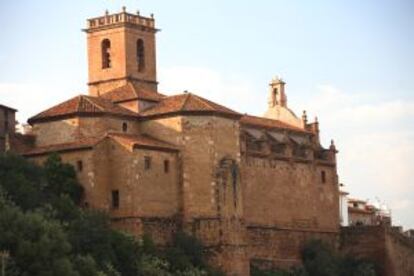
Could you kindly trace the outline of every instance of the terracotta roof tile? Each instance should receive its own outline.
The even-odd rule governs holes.
[[[99,142],[103,138],[85,138],[69,143],[64,143],[38,147],[22,152],[23,156],[28,156],[41,155],[50,153],[54,152],[58,152],[74,150],[85,149],[91,148]]]
[[[212,113],[230,116],[240,117],[240,114],[232,110],[221,105],[215,103],[203,98],[190,93],[184,93],[186,94],[181,94],[167,97],[163,99],[155,106],[139,114],[145,117],[150,117],[170,114],[201,113]]]
[[[173,145],[149,136],[150,135],[139,134],[141,135],[136,135],[121,133],[112,133],[108,134],[108,136],[114,139],[119,142],[119,143],[124,144],[130,147],[139,147],[155,149],[173,151],[178,151],[178,148]]]
[[[262,128],[273,129],[286,129],[298,132],[310,133],[312,133],[304,129],[294,126],[288,124],[281,121],[267,118],[248,115],[244,115],[239,122],[243,125]]]
[[[113,90],[102,95],[100,97],[110,100],[115,103],[128,101],[133,100],[145,100],[149,101],[158,102],[165,96],[155,91],[147,90],[143,88],[136,88],[133,84],[129,83],[121,87],[113,89]]]
[[[32,117],[28,120],[31,124],[37,121],[47,120],[53,118],[65,116],[70,115],[93,114],[109,114],[122,116],[126,116],[137,117],[137,114],[125,108],[119,106],[106,99],[95,97],[83,95],[79,95],[71,99],[59,104],[40,113]]]

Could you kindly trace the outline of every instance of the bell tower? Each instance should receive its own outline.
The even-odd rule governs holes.
[[[303,129],[304,123],[301,119],[297,117],[293,111],[288,108],[287,101],[287,96],[285,92],[285,82],[279,77],[274,77],[269,85],[268,109],[264,116],[264,117],[281,121],[291,125],[299,127]]]
[[[284,107],[287,107],[287,98],[285,92],[285,82],[279,77],[274,77],[269,85],[269,95],[268,102],[269,108],[271,108],[277,105]]]
[[[157,93],[156,62],[156,43],[155,34],[159,30],[155,28],[155,21],[153,15],[149,17],[141,16],[138,11],[136,14],[127,13],[124,6],[121,13],[109,14],[107,10],[104,16],[93,18],[87,20],[88,25],[85,31],[87,35],[89,91],[90,95],[97,96],[101,95],[114,89],[125,85],[129,82],[138,88],[142,88]]]

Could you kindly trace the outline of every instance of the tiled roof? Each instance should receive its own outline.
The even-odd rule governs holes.
[[[133,100],[145,100],[149,101],[158,102],[165,96],[155,91],[147,90],[143,88],[136,88],[132,83],[128,83],[121,87],[112,90],[100,96],[101,97],[110,100],[115,103],[128,101]]]
[[[36,115],[28,120],[30,124],[36,122],[69,115],[94,114],[110,114],[114,115],[123,116],[137,117],[137,114],[129,110],[119,106],[106,99],[95,97],[83,95],[79,95],[71,99],[59,104],[40,113]]]
[[[69,151],[74,150],[87,149],[91,148],[96,144],[103,139],[95,138],[83,138],[85,139],[80,139],[74,142],[57,144],[47,146],[37,147],[21,153],[25,156],[30,156],[48,154],[48,153],[57,152]]]
[[[144,117],[155,117],[163,115],[172,114],[187,114],[192,113],[203,114],[218,114],[226,116],[240,117],[240,114],[230,109],[215,103],[203,98],[190,93],[184,93],[186,94],[181,94],[167,97],[161,100],[161,102],[149,109],[139,114]]]
[[[294,126],[288,124],[281,121],[272,119],[254,116],[249,115],[245,115],[241,118],[240,123],[243,125],[262,128],[273,129],[286,129],[298,132],[310,133],[312,133],[304,129]]]
[[[128,146],[134,148],[134,147],[160,150],[173,151],[178,151],[178,148],[170,144],[160,140],[154,138],[144,134],[136,135],[121,133],[111,133],[107,135],[120,143]]]

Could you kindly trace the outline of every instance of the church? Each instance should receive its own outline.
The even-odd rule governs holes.
[[[158,31],[153,14],[148,17],[130,13],[124,7],[121,12],[88,19],[86,28],[88,59],[88,94],[80,95],[58,104],[30,118],[35,146],[24,150],[23,155],[37,162],[43,162],[52,151],[58,153],[64,162],[72,163],[85,192],[83,207],[105,210],[110,214],[114,227],[128,232],[138,237],[147,232],[158,245],[167,245],[175,231],[183,230],[199,238],[211,254],[210,262],[230,275],[249,275],[250,266],[289,267],[300,263],[300,249],[309,239],[320,239],[335,245],[339,235],[339,194],[336,161],[337,151],[333,143],[325,149],[319,141],[319,126],[317,121],[309,122],[305,112],[298,117],[289,107],[285,84],[281,78],[273,78],[269,83],[268,108],[262,117],[247,115],[231,109],[190,92],[169,96],[158,91],[156,59],[156,35]]]

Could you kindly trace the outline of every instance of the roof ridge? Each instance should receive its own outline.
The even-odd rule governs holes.
[[[184,108],[188,101],[191,95],[191,93],[184,94],[185,98],[186,96],[185,100],[184,100],[182,105],[180,109],[178,110],[184,110]]]
[[[88,96],[84,96],[87,101],[92,105],[98,107],[98,109],[100,109],[103,113],[105,110],[106,109],[92,100],[91,99],[96,97]]]
[[[81,102],[83,98],[83,95],[82,94],[75,97],[78,99],[77,105],[75,110],[78,111],[80,111],[81,106]]]
[[[133,84],[129,81],[128,81],[126,85],[127,86],[131,88],[132,88],[132,90],[136,97],[137,95],[138,97],[138,93],[137,90]]]
[[[289,124],[284,122],[278,119],[274,119],[260,116],[253,115],[247,114],[243,114],[243,116],[249,117],[253,117],[255,118],[267,120],[271,121],[275,121],[280,122],[284,124],[291,125]]]
[[[208,100],[204,98],[197,95],[196,94],[195,98],[204,105],[214,110],[216,110],[216,108],[212,105],[211,104]]]

